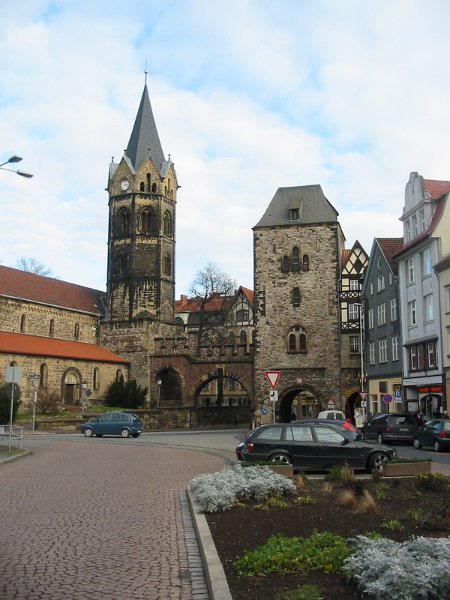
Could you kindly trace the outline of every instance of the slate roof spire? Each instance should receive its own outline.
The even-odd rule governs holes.
[[[141,101],[126,151],[126,155],[131,162],[136,172],[149,157],[149,152],[153,161],[160,172],[165,161],[164,155],[157,130],[153,114],[148,92],[147,84],[145,83]]]

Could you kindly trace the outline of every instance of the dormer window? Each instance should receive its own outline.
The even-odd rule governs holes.
[[[297,208],[291,208],[289,212],[290,214],[290,220],[293,221],[298,221],[299,219],[299,209]]]

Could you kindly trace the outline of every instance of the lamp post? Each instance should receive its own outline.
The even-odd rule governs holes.
[[[35,422],[36,412],[37,396],[38,393],[37,388],[37,384],[39,384],[40,378],[40,376],[36,374],[34,372],[29,375],[29,378],[33,387],[32,413],[32,430],[35,431]]]
[[[158,409],[160,406],[160,396],[161,390],[162,380],[160,377],[157,381],[158,387],[157,405]]]
[[[17,174],[22,177],[27,178],[32,178],[33,174],[24,171],[12,169],[5,167],[4,165],[15,163],[17,163],[23,160],[21,156],[13,155],[6,161],[0,164],[0,169],[16,173]]]
[[[82,411],[83,413],[86,407],[86,399],[87,383],[84,379],[80,385],[81,387],[81,401]]]

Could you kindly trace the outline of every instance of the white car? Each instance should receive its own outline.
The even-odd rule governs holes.
[[[317,418],[319,419],[340,420],[345,421],[346,418],[344,412],[337,410],[323,410],[325,411],[320,411]]]

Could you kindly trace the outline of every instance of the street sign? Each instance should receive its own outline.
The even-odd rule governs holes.
[[[275,402],[279,401],[278,400],[278,391],[276,390],[271,390],[269,393],[270,397],[270,401]]]
[[[366,408],[367,406],[367,402],[364,400],[362,400],[361,403],[361,408]]]
[[[362,401],[366,401],[368,396],[368,392],[361,392],[363,391],[359,392],[359,395]]]
[[[383,397],[383,401],[388,404],[389,403],[392,401],[392,396],[389,394],[385,394]]]
[[[278,384],[279,379],[281,374],[281,371],[265,371],[265,375],[268,380],[270,385],[273,390],[275,390]]]

